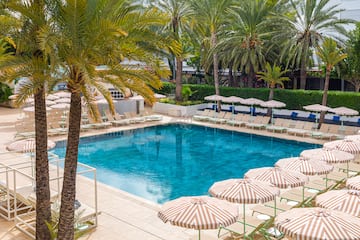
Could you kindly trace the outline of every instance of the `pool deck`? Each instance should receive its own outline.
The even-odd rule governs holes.
[[[128,240],[132,239],[161,240],[172,239],[183,240],[194,239],[197,235],[197,231],[173,226],[168,223],[164,224],[156,215],[161,206],[117,189],[98,183],[98,208],[101,213],[98,218],[99,224],[97,228],[90,233],[81,238],[89,240],[116,239]],[[191,121],[190,119],[178,118],[165,116],[161,122],[139,124],[102,130],[95,130],[82,133],[81,136],[86,136],[135,128],[172,122],[184,122],[198,124],[230,130],[286,139],[319,144],[323,144],[324,141],[317,139],[297,137],[286,134],[274,133],[230,126]],[[0,107],[0,153],[6,151],[6,146],[13,141],[15,132],[14,123],[20,114],[20,110]],[[0,218],[0,240],[15,240],[30,239],[25,235],[13,227],[14,223]],[[80,189],[78,199],[87,199],[86,190],[86,180],[81,185],[85,190]],[[216,239],[217,230],[208,230],[201,233],[213,239]],[[64,139],[64,137],[50,137],[55,141]],[[7,161],[0,158],[0,162]]]

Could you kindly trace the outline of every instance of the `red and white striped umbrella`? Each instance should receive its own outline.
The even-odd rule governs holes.
[[[237,210],[237,206],[222,200],[205,196],[194,196],[192,197],[182,197],[168,202],[164,204],[158,213],[158,217],[164,222],[169,222],[173,225],[199,230],[199,240],[200,238],[200,230],[211,229],[216,229],[222,226],[227,226],[236,222],[238,215]]]
[[[348,213],[357,217],[360,217],[360,191],[355,190],[351,190],[343,189],[341,190],[334,190],[326,192],[317,196],[315,201],[317,206],[329,209],[342,211],[343,212]]]
[[[275,199],[276,196],[280,193],[279,189],[268,185],[263,182],[258,181],[251,179],[230,179],[214,183],[210,188],[209,193],[214,197],[236,203],[252,204],[262,202],[267,202]]]
[[[290,210],[279,214],[275,220],[275,225],[277,229],[285,234],[298,240],[358,240],[360,237],[360,219],[354,216],[340,211],[321,208],[294,208]]]
[[[346,187],[350,189],[359,190],[360,192],[360,176],[356,176],[356,177],[349,178],[346,182]]]
[[[295,187],[303,186],[307,181],[308,183],[308,177],[303,174],[302,173],[288,170],[285,170],[281,168],[275,167],[265,167],[261,168],[250,169],[246,174],[245,172],[245,178],[251,178],[256,180],[261,181],[267,182],[276,187],[282,188]]]
[[[16,141],[12,143],[6,147],[8,151],[16,151],[25,153],[26,152],[35,152],[36,145],[35,138],[29,138],[27,139]],[[56,144],[56,143],[50,140],[48,140],[48,144],[47,145],[48,149],[54,148]]]
[[[315,149],[305,150],[301,152],[300,156],[306,157],[311,159],[324,161],[328,163],[344,163],[352,161],[355,157],[353,154],[339,150],[335,149],[323,148],[317,148]]]
[[[324,144],[324,147],[332,149],[335,149],[343,151],[354,154],[360,154],[360,142],[349,139],[342,139],[344,140],[339,140],[328,142]]]
[[[276,167],[279,167],[283,169],[300,172],[306,175],[318,175],[327,174],[333,170],[335,168],[331,165],[329,165],[325,162],[324,161],[312,160],[308,158],[302,157],[294,157],[290,158],[286,158],[278,160],[275,164]]]

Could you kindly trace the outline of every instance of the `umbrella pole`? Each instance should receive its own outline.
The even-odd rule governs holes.
[[[198,231],[198,240],[202,239],[201,238],[200,228]]]
[[[245,232],[246,228],[245,224],[246,226],[245,213],[245,203],[243,203],[243,228],[244,232],[243,233],[245,238]]]
[[[274,219],[276,216],[277,207],[276,204],[276,197],[275,195],[274,202]]]

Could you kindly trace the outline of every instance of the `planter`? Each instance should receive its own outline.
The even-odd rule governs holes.
[[[158,102],[154,104],[153,109],[154,112],[157,113],[173,116],[180,117],[189,117],[195,115],[198,110],[201,109],[205,108],[209,105],[207,103],[194,105],[188,106],[183,106],[165,103],[160,103]]]

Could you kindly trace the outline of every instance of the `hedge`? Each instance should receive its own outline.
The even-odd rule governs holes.
[[[322,97],[322,91],[316,90],[302,90],[280,89],[275,89],[274,99],[286,103],[286,108],[294,110],[303,110],[303,106],[317,103],[321,105]],[[352,92],[330,91],[328,93],[328,106],[333,108],[343,106],[360,111],[360,93]],[[266,101],[268,98],[269,92],[269,88],[242,88],[220,87],[220,94],[223,96],[236,96],[246,98],[254,97]],[[214,87],[209,85],[184,84],[184,86],[189,86],[194,93],[190,98],[190,100],[204,100],[204,97],[215,93]],[[171,83],[165,83],[160,91],[163,94],[174,94],[175,90],[175,85]]]

